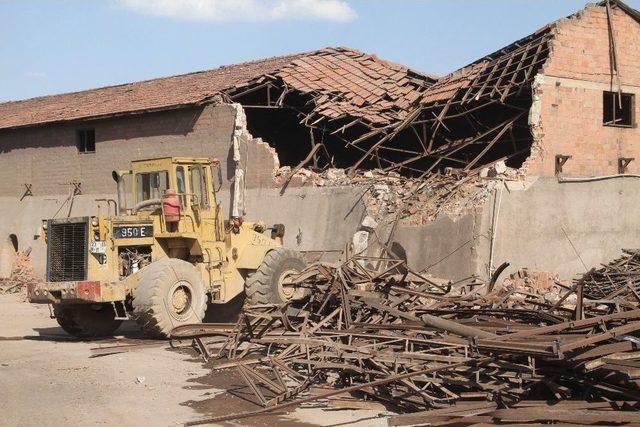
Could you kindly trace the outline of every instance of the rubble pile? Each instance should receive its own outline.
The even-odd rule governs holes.
[[[472,173],[450,169],[442,173],[433,173],[421,178],[410,178],[393,171],[374,170],[356,171],[354,176],[348,176],[344,169],[330,168],[321,172],[316,172],[307,168],[297,168],[293,170],[288,166],[280,168],[276,175],[276,181],[280,186],[291,181],[294,185],[333,186],[359,186],[365,189],[365,201],[367,208],[367,215],[375,219],[379,224],[389,223],[399,219],[404,223],[415,225],[424,224],[434,220],[439,214],[444,213],[455,219],[467,213],[477,211],[501,180],[518,180],[522,178],[516,169],[507,167],[502,161],[494,165]]]
[[[0,294],[5,293],[16,293],[24,291],[29,284],[37,283],[39,281],[36,277],[33,270],[33,266],[30,259],[30,250],[17,252],[12,268],[11,275],[6,278],[0,278]]]
[[[577,295],[571,292],[560,302],[560,301],[567,292],[572,290],[572,287],[567,283],[559,278],[557,274],[553,274],[548,272],[532,271],[526,268],[521,268],[515,273],[510,275],[503,283],[504,288],[514,289],[514,293],[537,298],[542,298],[549,304],[555,304],[560,303],[565,309],[574,310],[577,299]],[[517,298],[514,294],[511,298]]]
[[[390,418],[390,425],[420,424],[455,420],[457,426],[480,422],[581,422],[585,418],[597,423],[615,421],[616,425],[640,423],[640,414],[632,412],[640,403],[640,343],[636,337],[640,330],[640,310],[635,299],[618,292],[595,301],[586,298],[577,285],[570,286],[548,279],[546,289],[527,275],[527,281],[518,275],[498,283],[499,270],[488,283],[472,278],[456,282],[432,278],[413,271],[401,260],[346,255],[347,261],[339,264],[315,263],[292,279],[306,296],[283,306],[264,305],[245,308],[236,326],[221,345],[219,330],[203,324],[192,334],[204,358],[219,358],[217,369],[235,369],[264,409],[196,421],[191,425],[246,417],[348,392],[383,402],[401,415]],[[311,386],[329,387],[327,391],[305,396]]]
[[[368,214],[374,218],[380,223],[389,223],[399,219],[402,223],[414,225],[421,225],[432,221],[442,213],[447,214],[451,218],[455,219],[467,213],[476,211],[491,193],[496,185],[495,181],[481,179],[477,176],[435,175],[426,180],[415,180],[397,176],[378,176],[374,175],[375,183],[371,184],[369,196],[366,200]]]

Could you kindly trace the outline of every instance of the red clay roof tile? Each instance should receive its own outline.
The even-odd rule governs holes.
[[[271,79],[282,79],[293,89],[306,95],[332,94],[327,98],[320,98],[325,105],[320,106],[328,117],[343,117],[347,114],[356,117],[360,117],[374,125],[383,125],[403,118],[408,112],[408,105],[435,82],[436,78],[349,48],[326,48],[316,51],[271,58],[222,67],[210,70],[71,93],[0,103],[0,129],[39,125],[49,123],[145,112],[193,105],[205,102],[216,94],[240,87],[259,84]],[[391,101],[379,104],[384,99]],[[379,87],[384,84],[385,90]]]

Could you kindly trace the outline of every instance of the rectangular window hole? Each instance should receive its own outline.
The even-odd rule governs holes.
[[[634,116],[635,94],[612,92],[603,92],[603,123],[605,126],[634,127]]]
[[[85,129],[83,130],[77,130],[77,147],[79,153],[91,153],[95,152],[95,129]]]

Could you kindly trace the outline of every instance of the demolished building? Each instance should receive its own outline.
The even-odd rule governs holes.
[[[613,256],[622,246],[634,247],[640,235],[633,209],[639,194],[634,182],[638,157],[635,95],[640,93],[638,45],[640,38],[640,14],[618,0],[589,5],[578,13],[555,22],[440,79],[350,48],[332,48],[224,67],[213,70],[73,93],[0,104],[0,196],[4,199],[0,235],[7,252],[32,246],[36,269],[43,269],[44,253],[38,231],[42,217],[96,214],[96,199],[112,198],[111,170],[127,168],[130,160],[168,155],[217,156],[227,165],[222,191],[225,210],[287,224],[286,244],[303,252],[338,253],[353,237],[361,250],[391,249],[414,269],[454,278],[472,275],[487,277],[501,261],[510,260],[514,269],[523,266],[570,275]]]
[[[391,144],[413,138],[422,149],[405,165],[421,172],[435,167],[446,168],[465,177],[477,173],[486,176],[485,166],[501,161],[513,169],[511,174],[498,177],[499,184],[479,195],[485,201],[478,203],[477,183],[454,188],[473,211],[463,216],[457,212],[455,221],[445,215],[425,226],[407,225],[396,230],[394,238],[403,245],[413,267],[459,278],[474,274],[486,277],[503,261],[510,261],[513,268],[524,266],[560,273],[566,278],[584,270],[584,265],[595,264],[612,257],[624,246],[636,247],[639,236],[638,224],[633,215],[639,194],[637,188],[638,130],[636,122],[639,56],[636,47],[640,38],[640,14],[619,0],[588,5],[578,13],[552,23],[534,33],[440,79],[423,94],[415,111],[373,144]]]
[[[328,49],[256,61],[195,73],[85,91],[0,104],[0,168],[1,172],[0,196],[3,200],[0,240],[4,241],[2,269],[10,269],[11,251],[33,247],[32,256],[37,270],[42,271],[45,259],[44,245],[37,241],[42,218],[95,215],[97,202],[104,214],[114,191],[111,170],[128,169],[130,160],[167,156],[197,156],[218,157],[226,167],[221,192],[226,211],[231,211],[230,194],[241,169],[244,178],[241,187],[245,204],[241,211],[250,217],[288,224],[287,244],[303,251],[330,251],[342,249],[361,220],[363,208],[355,202],[360,196],[360,189],[296,189],[301,180],[290,181],[288,193],[280,196],[276,176],[280,166],[297,164],[315,146],[324,148],[317,151],[316,163],[341,165],[350,152],[344,141],[398,121],[408,113],[409,107],[436,78],[346,47]],[[238,144],[238,155],[234,156],[234,143]]]

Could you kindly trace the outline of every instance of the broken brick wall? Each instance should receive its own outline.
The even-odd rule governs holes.
[[[618,174],[618,157],[629,157],[639,159],[629,164],[628,173],[640,173],[640,131],[636,125],[631,128],[603,126],[603,91],[618,91],[616,80],[612,78],[609,31],[606,8],[595,5],[591,5],[575,17],[560,21],[557,26],[550,57],[537,77],[534,92],[535,100],[530,118],[535,139],[532,155],[525,164],[528,173],[534,175],[553,176],[555,172],[555,155],[568,155],[573,157],[563,166],[563,174],[569,176],[596,176]],[[617,53],[617,59],[623,92],[636,94],[636,98],[640,97],[640,23],[618,8],[612,8],[612,17]],[[635,110],[637,116],[639,106],[636,99]]]

